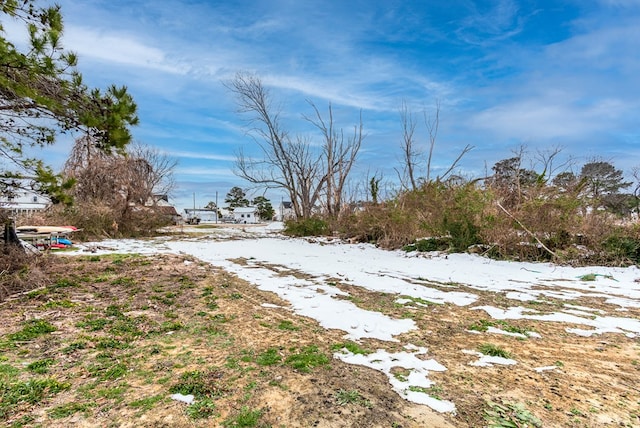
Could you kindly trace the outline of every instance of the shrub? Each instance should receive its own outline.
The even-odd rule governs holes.
[[[327,222],[317,217],[312,217],[312,218],[292,220],[285,221],[285,226],[284,233],[291,236],[301,237],[306,236],[319,236],[327,234],[328,230],[329,230]]]

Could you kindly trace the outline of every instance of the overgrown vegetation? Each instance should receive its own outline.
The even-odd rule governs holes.
[[[339,217],[319,217],[286,222],[286,231],[294,237],[334,233],[352,241],[371,242],[388,249],[401,248],[408,252],[415,251],[476,252],[493,258],[529,261],[549,261],[582,265],[591,264],[630,265],[640,262],[640,227],[631,219],[637,214],[638,196],[618,193],[631,183],[622,181],[621,172],[607,162],[595,161],[585,164],[579,176],[569,172],[552,171],[549,159],[540,172],[522,167],[522,158],[519,156],[496,163],[493,174],[478,180],[431,180],[398,192],[389,200],[360,204],[355,210],[344,210]]]

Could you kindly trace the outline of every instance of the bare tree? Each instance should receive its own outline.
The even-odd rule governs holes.
[[[143,160],[148,164],[149,168],[144,168],[139,171],[143,174],[139,178],[139,183],[143,183],[149,193],[164,195],[169,195],[174,191],[176,186],[174,172],[178,164],[177,160],[168,156],[167,154],[160,152],[157,148],[142,144],[136,142],[128,151],[128,156],[134,159]]]
[[[414,115],[403,101],[400,112],[403,135],[401,146],[402,153],[403,171],[400,175],[401,183],[404,188],[408,187],[406,182],[408,181],[412,190],[416,190],[420,180],[416,177],[419,165],[424,162],[425,164],[425,174],[423,179],[426,184],[432,181],[440,182],[445,181],[450,176],[466,153],[474,148],[470,145],[466,145],[460,152],[444,173],[432,179],[432,162],[439,128],[440,108],[440,103],[436,100],[436,110],[434,116],[428,116],[425,110],[423,111],[424,121],[428,134],[428,142],[429,148],[426,160],[422,159],[423,153],[416,146],[414,136],[416,125]]]
[[[407,106],[406,101],[403,101],[400,111],[401,123],[403,135],[402,144],[401,144],[403,159],[403,165],[404,169],[402,174],[399,174],[403,188],[407,188],[408,187],[406,183],[407,179],[411,186],[411,190],[417,190],[417,181],[414,173],[418,160],[422,153],[415,148],[414,134],[416,125],[414,116]]]
[[[96,146],[93,138],[85,136],[76,140],[71,153],[64,166],[64,175],[75,180],[73,195],[79,202],[99,202],[104,203],[121,213],[125,213],[134,205],[145,205],[152,201],[153,194],[167,194],[174,188],[173,172],[176,166],[177,162],[153,148],[139,144],[135,145],[125,154],[112,153],[108,154]]]
[[[353,135],[345,139],[343,129],[338,130],[334,129],[333,113],[331,103],[328,108],[328,121],[325,121],[317,108],[313,103],[309,102],[315,113],[315,119],[304,117],[320,130],[324,138],[324,142],[325,182],[325,202],[327,213],[331,216],[336,216],[340,213],[343,202],[345,186],[350,172],[355,162],[364,137],[362,119],[361,114],[358,125],[354,126]]]
[[[257,76],[244,73],[240,73],[225,85],[236,95],[240,112],[250,114],[249,123],[256,142],[262,154],[262,159],[257,160],[249,157],[241,149],[236,155],[235,174],[257,186],[268,188],[281,188],[288,192],[297,217],[307,218],[311,216],[316,205],[322,202],[329,214],[336,214],[341,208],[343,190],[363,138],[362,129],[362,122],[355,128],[353,137],[345,139],[342,132],[334,129],[332,109],[329,105],[329,120],[325,121],[314,104],[310,103],[315,113],[314,119],[303,117],[323,133],[324,143],[317,148],[308,137],[299,136],[291,137],[283,127],[280,120],[280,111],[273,106],[268,91]]]

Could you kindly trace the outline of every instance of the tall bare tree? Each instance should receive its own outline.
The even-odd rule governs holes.
[[[410,188],[410,190],[416,190],[420,184],[420,180],[427,183],[433,181],[439,182],[445,181],[453,172],[465,154],[472,150],[473,146],[467,145],[461,150],[456,158],[443,173],[432,179],[432,162],[439,128],[440,110],[440,103],[436,100],[436,110],[434,116],[427,115],[426,111],[423,111],[424,121],[428,134],[428,154],[426,159],[423,158],[423,151],[418,148],[414,136],[416,127],[415,116],[407,106],[406,102],[403,102],[400,111],[401,123],[403,135],[401,146],[402,154],[403,171],[399,175],[403,188]],[[417,175],[419,173],[421,164],[425,164],[424,169],[424,175],[421,180]]]
[[[343,190],[363,138],[362,121],[355,127],[354,136],[345,139],[341,131],[334,130],[332,110],[330,105],[328,122],[324,120],[315,105],[311,104],[316,116],[312,119],[305,117],[323,133],[324,141],[321,145],[313,144],[308,136],[292,136],[284,128],[280,119],[280,110],[274,107],[269,93],[258,76],[239,72],[226,86],[236,95],[240,113],[248,114],[252,134],[262,154],[262,159],[255,159],[248,156],[241,149],[236,155],[235,174],[259,187],[284,189],[288,192],[296,217],[307,218],[312,215],[317,204],[324,205],[330,214],[340,210]]]
[[[400,175],[403,188],[408,188],[406,181],[408,181],[411,187],[411,190],[417,190],[417,183],[414,171],[415,171],[418,160],[422,153],[416,149],[414,136],[416,125],[414,114],[409,109],[405,101],[403,101],[400,111],[400,114],[403,137],[401,146],[402,150],[404,171]]]
[[[346,138],[342,129],[337,130],[334,126],[332,106],[328,106],[328,121],[324,120],[318,109],[313,103],[309,102],[315,113],[315,118],[304,117],[319,129],[324,138],[324,159],[326,175],[325,186],[325,204],[327,212],[330,216],[338,216],[342,208],[345,186],[350,172],[355,162],[364,137],[362,119],[361,114],[358,125],[354,126],[353,134]]]

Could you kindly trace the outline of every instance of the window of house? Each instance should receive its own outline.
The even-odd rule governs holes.
[[[37,196],[33,196],[32,198],[32,202],[38,202],[38,200]]]

